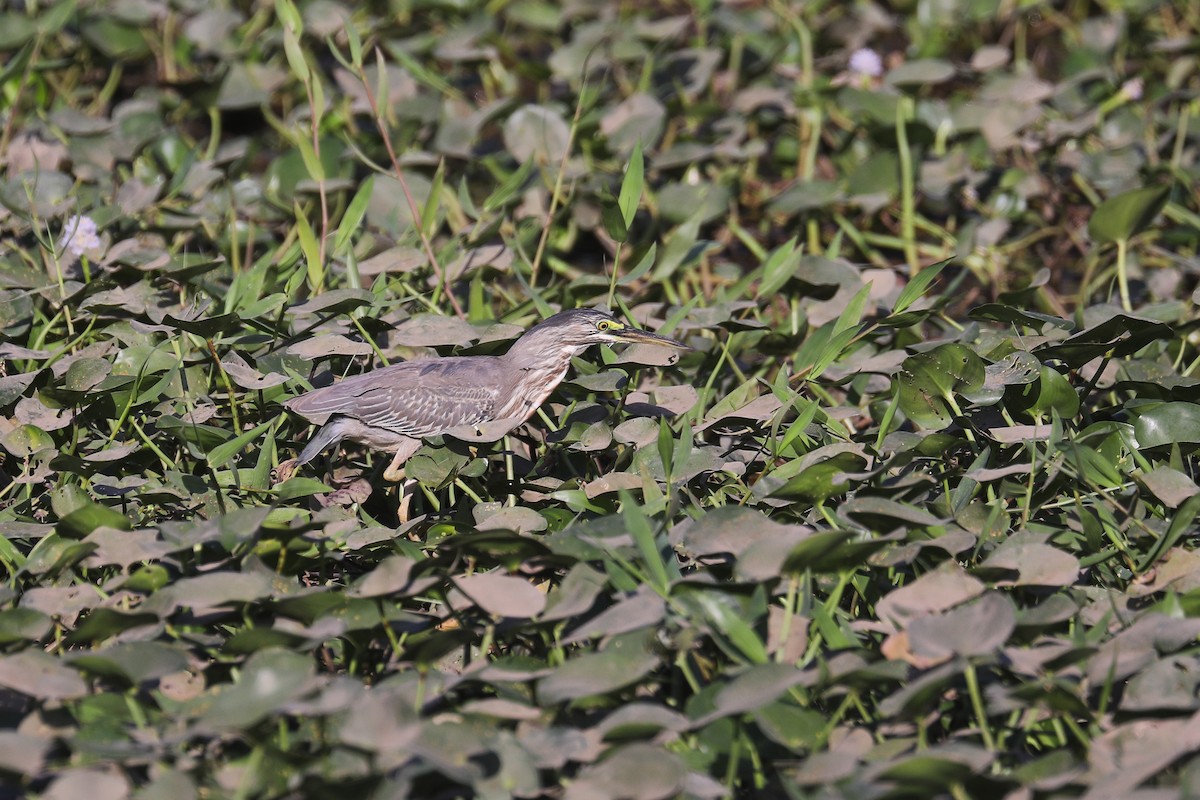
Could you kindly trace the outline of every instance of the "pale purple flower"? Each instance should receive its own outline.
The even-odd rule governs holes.
[[[880,55],[870,48],[860,48],[851,55],[849,61],[849,71],[854,74],[873,78],[881,76],[883,72],[883,64]]]
[[[66,221],[58,246],[73,258],[80,258],[84,254],[102,247],[102,243],[98,235],[98,229],[94,220],[87,216],[73,216]]]
[[[1144,82],[1142,78],[1136,77],[1125,82],[1121,87],[1120,92],[1123,97],[1131,101],[1137,101],[1142,98],[1144,89]]]

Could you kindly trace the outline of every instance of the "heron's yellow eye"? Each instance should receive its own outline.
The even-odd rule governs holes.
[[[608,320],[602,320],[597,323],[597,329],[600,331],[606,331],[610,330],[615,327],[614,323]]]

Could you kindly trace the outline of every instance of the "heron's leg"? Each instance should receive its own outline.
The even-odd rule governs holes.
[[[327,447],[340,441],[347,434],[347,428],[354,426],[352,421],[344,417],[336,417],[320,428],[302,451],[298,457],[280,463],[275,472],[275,483],[282,483],[291,477],[297,469],[315,458]]]
[[[383,474],[384,479],[393,482],[401,482],[405,479],[403,464],[421,447],[421,441],[417,439],[406,439],[398,447],[390,464]]]
[[[402,482],[398,490],[400,500],[397,513],[399,522],[404,523],[409,522],[409,512],[413,491],[417,485],[417,481],[409,479]]]

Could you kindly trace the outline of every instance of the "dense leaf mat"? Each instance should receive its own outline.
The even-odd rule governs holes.
[[[0,26],[0,796],[305,797],[1160,797],[1200,793],[1200,600],[1197,336],[1197,10],[1183,3],[987,7],[967,0],[906,9],[843,3],[513,3],[71,2],[6,3]],[[496,352],[553,308],[598,304],[694,347],[675,362],[639,348],[588,353],[531,424],[499,443],[432,440],[408,463],[411,519],[378,474],[388,458],[349,447],[277,486],[270,473],[309,433],[279,402],[314,386],[397,359]]]

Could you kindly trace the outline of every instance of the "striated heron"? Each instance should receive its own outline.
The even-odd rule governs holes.
[[[321,427],[296,459],[280,463],[276,479],[282,482],[328,447],[345,439],[395,454],[383,477],[390,481],[402,481],[404,462],[419,449],[423,437],[450,434],[466,440],[493,441],[529,419],[565,377],[572,358],[593,345],[604,343],[637,343],[687,349],[681,342],[623,324],[607,313],[592,309],[575,309],[557,313],[524,333],[503,356],[459,356],[405,362],[377,369],[285,401],[286,409]]]

